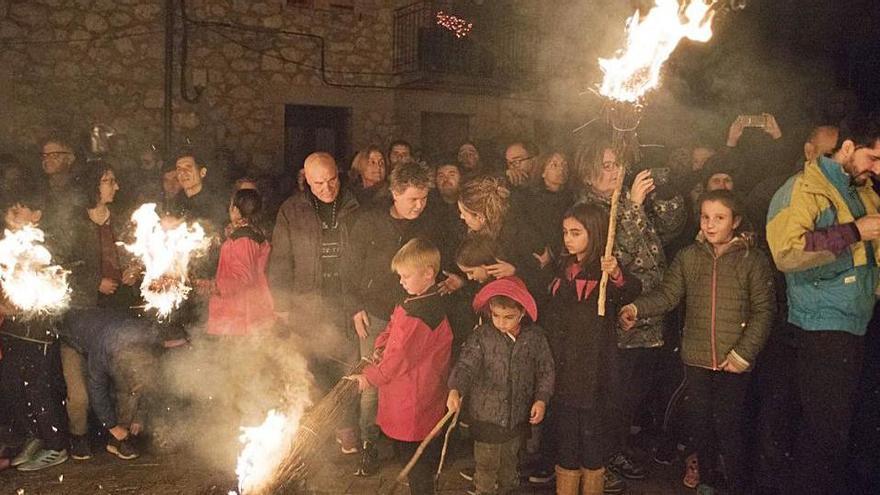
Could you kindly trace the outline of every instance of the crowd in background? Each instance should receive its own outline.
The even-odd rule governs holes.
[[[309,337],[314,320],[331,330],[311,337],[333,343],[307,353],[316,389],[325,393],[342,378],[356,380],[362,393],[336,434],[342,454],[359,456],[357,476],[374,476],[381,464],[377,446],[387,437],[404,463],[447,410],[460,410],[466,438],[473,442],[474,469],[460,473],[474,483],[472,493],[509,493],[524,483],[555,484],[558,495],[624,493],[627,482],[651,476],[645,461],[681,465],[683,485],[746,493],[867,493],[877,467],[878,428],[874,303],[880,247],[880,200],[873,186],[880,169],[880,128],[866,118],[816,125],[806,136],[785,135],[773,116],[765,113],[758,124],[739,116],[728,129],[726,142],[644,154],[613,148],[611,138],[595,130],[573,149],[542,148],[523,140],[507,144],[499,161],[470,141],[439,157],[421,157],[404,141],[364,148],[349,163],[318,150],[280,178],[234,177],[190,146],[162,158],[154,150],[145,151],[135,167],[119,168],[110,160],[86,156],[71,139],[57,134],[43,141],[40,174],[24,165],[37,157],[1,156],[0,208],[10,232],[32,223],[44,230],[52,259],[70,272],[71,304],[64,314],[27,318],[4,297],[0,309],[0,467],[34,472],[72,459],[89,460],[96,444],[122,459],[136,459],[151,433],[145,398],[164,400],[155,363],[194,346],[234,345],[241,340],[287,332]],[[151,201],[167,226],[199,221],[214,243],[190,268],[191,297],[167,319],[158,320],[143,308],[140,291],[143,266],[119,245],[131,236],[130,212]],[[409,476],[412,493],[431,493],[440,444],[434,440]],[[616,213],[613,250],[605,253],[611,211]],[[372,361],[361,373],[348,374],[361,356]]]

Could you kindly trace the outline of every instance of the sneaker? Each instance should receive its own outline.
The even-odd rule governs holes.
[[[700,485],[700,481],[699,464],[697,454],[694,453],[688,456],[685,460],[685,473],[682,482],[686,487],[693,489]]]
[[[72,435],[71,440],[70,457],[76,460],[87,460],[93,457],[89,442],[87,437],[83,435]]]
[[[356,454],[358,451],[358,447],[357,436],[353,428],[343,428],[336,431],[336,441],[340,446],[342,454],[347,455]]]
[[[662,465],[671,465],[677,459],[677,452],[673,445],[667,442],[663,442],[657,447],[652,456],[653,461]]]
[[[116,439],[113,435],[110,435],[105,449],[112,454],[116,455],[119,458],[125,460],[131,460],[139,457],[139,454],[132,443],[130,435],[121,440]]]
[[[20,453],[15,457],[12,460],[10,464],[12,467],[16,467],[26,463],[34,459],[38,451],[41,451],[42,443],[39,439],[31,438],[27,442]]]
[[[58,465],[68,460],[68,454],[66,450],[50,450],[44,449],[37,452],[32,459],[18,466],[17,470],[25,472],[37,471]]]
[[[475,468],[473,467],[469,467],[463,469],[459,471],[459,476],[464,479],[468,481],[473,481],[475,473]]]
[[[609,461],[606,467],[617,474],[627,479],[634,480],[640,480],[646,478],[645,469],[638,465],[630,458],[621,452],[614,455]]]
[[[604,479],[603,494],[619,494],[624,492],[627,487],[625,481],[612,471],[606,469],[604,473]]]
[[[548,484],[555,480],[556,476],[555,470],[551,468],[542,468],[537,470],[528,476],[528,482],[535,484]]]
[[[361,461],[359,466],[353,475],[358,476],[365,477],[374,475],[378,470],[378,453],[372,442],[367,441],[363,443],[363,448],[361,454]]]

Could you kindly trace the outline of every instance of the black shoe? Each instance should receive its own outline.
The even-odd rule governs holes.
[[[459,473],[460,477],[468,481],[473,481],[475,473],[475,468],[471,467],[470,467],[460,470]]]
[[[617,474],[627,479],[634,480],[640,480],[646,478],[645,469],[638,465],[630,458],[621,452],[612,456],[607,465],[608,469],[613,471]]]
[[[537,470],[528,476],[528,482],[535,484],[548,484],[556,478],[556,474],[554,468],[543,468]]]
[[[122,440],[118,440],[112,435],[110,435],[106,446],[106,450],[121,459],[126,460],[130,460],[139,457],[139,454],[132,444],[130,435]]]
[[[87,460],[92,458],[93,456],[88,439],[85,435],[71,435],[71,444],[69,452],[71,458],[78,460]]]
[[[652,457],[655,462],[662,465],[671,465],[676,461],[678,453],[675,448],[674,444],[670,442],[662,442],[654,452]]]
[[[626,483],[617,475],[612,471],[606,469],[603,476],[604,480],[603,489],[603,493],[608,495],[621,494],[626,490]]]
[[[378,453],[372,442],[367,441],[363,443],[363,448],[361,454],[361,461],[359,466],[354,475],[365,477],[374,475],[378,470]]]

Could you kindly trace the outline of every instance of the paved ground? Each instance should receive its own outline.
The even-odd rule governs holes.
[[[0,495],[95,495],[113,494],[132,495],[143,494],[172,495],[226,495],[235,488],[233,469],[222,471],[208,468],[186,454],[180,453],[160,455],[147,454],[133,461],[121,461],[101,451],[94,459],[87,461],[69,461],[62,465],[37,473],[20,473],[11,469],[0,473]],[[344,495],[360,495],[386,493],[400,466],[390,459],[390,450],[383,445],[382,456],[386,466],[380,474],[371,478],[358,478],[351,475],[356,463],[355,456],[343,456],[328,446],[325,464],[306,491],[287,490],[287,493],[298,493]],[[651,472],[648,481],[629,483],[628,495],[696,494],[682,487],[678,479],[678,467],[667,468],[651,463],[646,463]],[[452,462],[441,477],[439,487],[442,495],[464,494],[469,484],[456,473],[472,461],[461,453],[453,452]],[[553,488],[522,487],[521,494],[553,494]],[[394,494],[405,495],[410,491],[405,487],[399,487]]]

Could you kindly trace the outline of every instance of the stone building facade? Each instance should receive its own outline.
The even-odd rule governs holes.
[[[426,145],[426,122],[442,125],[444,115],[454,115],[473,141],[500,144],[513,139],[544,139],[550,130],[564,132],[595,113],[596,102],[577,94],[588,87],[599,45],[581,46],[581,23],[548,4],[583,10],[583,1],[540,2],[510,0],[483,18],[507,16],[529,29],[530,37],[516,41],[532,51],[531,59],[500,79],[497,74],[475,84],[471,78],[403,71],[398,67],[401,38],[401,13],[404,8],[426,9],[431,13],[454,2],[421,2],[384,0],[175,0],[173,131],[176,141],[188,139],[206,148],[223,149],[258,171],[276,171],[285,166],[285,146],[290,146],[290,106],[336,107],[346,110],[345,148],[350,152],[373,142],[385,146],[393,139],[407,139],[421,149]],[[118,132],[117,145],[132,156],[149,145],[163,142],[165,1],[153,0],[0,0],[0,148],[15,153],[33,153],[41,138],[55,128],[83,134],[95,123],[105,124]],[[561,67],[548,65],[547,55],[558,62],[561,52],[578,59]],[[198,100],[190,102],[195,93],[194,83],[204,87]],[[180,71],[185,40],[187,67]],[[504,34],[510,23],[494,27]],[[508,80],[521,76],[529,84]],[[181,72],[188,80],[181,86]]]

